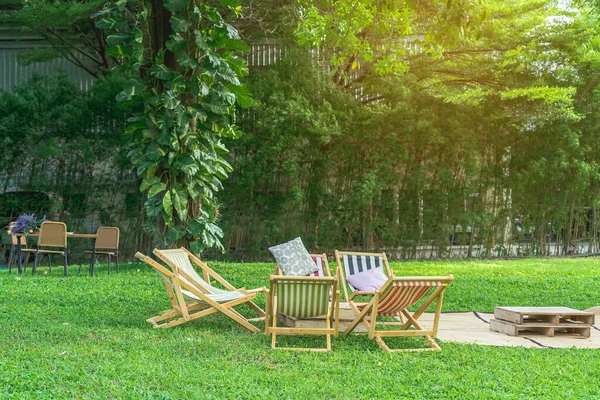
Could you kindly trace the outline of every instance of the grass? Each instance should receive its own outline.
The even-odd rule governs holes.
[[[168,330],[154,330],[144,320],[170,306],[159,276],[142,265],[123,265],[120,273],[108,276],[103,266],[94,279],[72,268],[70,277],[63,279],[59,268],[48,276],[24,274],[19,280],[14,273],[0,272],[0,398],[37,399],[96,399],[267,398],[486,398],[599,398],[600,394],[597,378],[600,374],[600,351],[586,349],[548,349],[502,348],[441,342],[443,352],[387,354],[363,335],[334,338],[333,352],[325,354],[271,351],[268,337],[250,333],[225,317],[215,315]],[[397,275],[428,275],[454,273],[456,279],[445,294],[444,311],[492,311],[495,305],[560,305],[583,309],[600,304],[600,259],[555,259],[545,260],[392,263]],[[274,264],[209,263],[235,285],[249,288],[266,285]],[[321,338],[289,338],[294,345],[321,345]],[[249,309],[241,308],[242,314],[251,315]],[[264,295],[258,302],[264,306]]]

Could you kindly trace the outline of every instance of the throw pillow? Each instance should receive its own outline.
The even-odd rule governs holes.
[[[315,271],[316,267],[314,262],[305,248],[300,238],[299,237],[295,239],[277,246],[270,247],[269,250],[275,258],[279,266],[282,268],[284,275],[293,276],[304,276]]]
[[[375,268],[356,274],[351,275],[346,277],[346,280],[356,289],[360,291],[367,291],[372,292],[380,289],[383,285],[389,278],[384,274],[383,270],[380,266],[379,268]]]

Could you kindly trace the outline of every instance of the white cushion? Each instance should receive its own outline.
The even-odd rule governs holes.
[[[268,248],[283,271],[284,275],[293,276],[304,276],[315,271],[315,263],[304,246],[300,238],[299,237],[288,242]]]

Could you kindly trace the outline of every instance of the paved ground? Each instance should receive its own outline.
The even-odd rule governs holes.
[[[584,310],[596,313],[596,325],[592,326],[590,339],[562,333],[558,333],[555,337],[551,337],[535,333],[524,333],[519,336],[515,337],[501,333],[490,331],[489,320],[493,318],[493,313],[462,312],[458,313],[445,313],[441,314],[438,332],[438,340],[496,346],[519,346],[535,348],[568,348],[572,347],[591,348],[600,348],[600,306]],[[354,314],[346,303],[340,303],[340,331],[344,330],[352,320]],[[324,321],[317,319],[308,320],[296,320],[294,325],[306,327],[321,327]],[[431,327],[433,319],[433,313],[426,313],[418,319],[426,329]],[[365,332],[365,328],[361,324],[355,329],[356,333]]]
[[[449,341],[498,346],[515,346],[549,348],[568,348],[572,347],[591,348],[600,348],[600,314],[596,316],[596,325],[592,327],[590,339],[560,333],[553,337],[532,333],[526,333],[516,337],[496,332],[492,332],[489,328],[489,320],[494,317],[492,313],[486,313],[466,312],[464,313],[445,313],[441,315],[438,333],[438,338],[442,341]],[[434,314],[426,314],[421,317],[425,326],[430,326]]]

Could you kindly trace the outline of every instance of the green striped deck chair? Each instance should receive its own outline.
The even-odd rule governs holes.
[[[163,311],[160,315],[146,320],[156,328],[166,328],[174,326],[218,312],[221,312],[251,331],[258,333],[259,329],[253,325],[242,315],[232,307],[242,304],[247,304],[256,311],[261,320],[266,314],[253,302],[258,292],[265,291],[265,287],[252,290],[237,289],[188,251],[183,248],[174,250],[161,250],[155,249],[153,253],[169,267],[167,268],[151,258],[140,253],[136,253],[136,257],[155,269],[163,278],[173,309]],[[209,283],[212,278],[223,285],[226,289],[221,289],[213,286]],[[194,264],[201,268],[204,278],[197,273],[193,265]]]
[[[375,339],[379,346],[386,352],[441,350],[437,343],[433,340],[437,335],[444,291],[453,279],[452,275],[447,276],[421,277],[392,277],[384,284],[380,290],[376,291],[372,300],[367,303],[355,303],[357,316],[344,332],[344,336],[351,333],[360,322],[368,329],[370,339]],[[423,336],[431,347],[416,349],[390,349],[382,338],[393,336]],[[425,329],[417,320],[434,301],[435,303],[435,312],[432,329]],[[394,316],[400,313],[406,318],[405,322],[378,322],[376,317],[385,316]],[[408,308],[423,299],[424,301],[414,313],[408,312]],[[399,326],[399,329],[377,329],[377,325]]]
[[[305,277],[270,275],[270,288],[267,297],[265,333],[272,336],[272,349],[315,351],[331,351],[331,335],[337,336],[339,321],[339,304],[338,277],[317,277],[313,276]],[[277,347],[276,342],[277,335],[326,335],[326,348],[289,348]],[[324,317],[325,327],[320,328],[306,327],[281,327],[277,325],[278,316],[300,319],[306,319],[318,317]],[[333,294],[330,302],[330,292]]]

